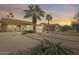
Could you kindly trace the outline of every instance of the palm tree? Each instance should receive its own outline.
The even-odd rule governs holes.
[[[9,15],[5,15],[9,18],[9,17],[13,18],[14,16],[14,14],[12,13],[7,14]]]
[[[10,16],[13,17],[14,17],[13,13],[9,13]]]
[[[49,21],[52,20],[52,16],[48,14],[47,16],[46,14],[46,20],[48,20],[48,26],[47,27],[49,26]],[[47,28],[47,34],[48,33],[48,29],[50,28]]]
[[[41,20],[42,17],[44,17],[44,11],[37,5],[30,5],[29,4],[28,9],[24,10],[25,11],[25,15],[24,18],[32,17],[30,18],[32,18],[33,28],[33,32],[36,33],[36,26],[37,20]]]
[[[7,15],[5,16],[9,18],[11,16]]]

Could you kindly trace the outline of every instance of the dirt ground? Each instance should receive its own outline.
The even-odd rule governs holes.
[[[79,54],[79,37],[77,36],[68,35],[66,34],[67,35],[60,33],[53,33],[45,34],[47,33],[37,34],[31,34],[21,35],[21,33],[19,32],[3,32],[5,33],[0,33],[0,52],[13,52],[20,49],[23,50],[23,49],[32,48],[37,45],[40,41],[39,40],[47,39],[55,43],[59,42],[63,42],[62,45],[68,47],[72,49],[74,49],[75,53],[78,54]]]
[[[8,52],[12,51],[10,52],[15,51],[19,49],[22,49],[31,48],[38,44],[38,41],[34,40],[31,39],[22,35],[20,34],[22,33],[16,32],[8,32],[4,33],[0,33],[0,52]]]

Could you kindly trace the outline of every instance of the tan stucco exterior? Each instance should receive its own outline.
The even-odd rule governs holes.
[[[0,30],[4,32],[11,31],[15,31],[20,32],[18,31],[23,31],[27,25],[32,25],[32,23],[27,21],[18,20],[14,19],[10,19],[6,18],[8,19],[4,18],[1,18],[0,21]]]

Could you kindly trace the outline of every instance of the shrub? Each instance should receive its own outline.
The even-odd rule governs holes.
[[[67,25],[65,25],[62,27],[62,31],[66,31],[71,30],[71,27]]]
[[[22,32],[23,36],[24,34],[33,33],[33,31],[31,30],[26,30],[22,31]]]
[[[0,28],[0,32],[4,32],[1,30]]]
[[[78,33],[79,31],[79,23],[74,23],[76,22],[72,23],[72,27],[74,31],[75,29]]]
[[[2,32],[1,29],[0,32]]]

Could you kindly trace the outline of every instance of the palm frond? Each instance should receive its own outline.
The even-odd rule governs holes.
[[[72,50],[68,48],[64,47],[60,45],[62,42],[56,43],[58,44],[54,43],[53,43],[48,40],[44,39],[44,41],[42,42],[34,48],[32,50],[31,54],[38,55],[64,55],[73,54]]]
[[[42,20],[41,19],[38,15],[37,18],[38,20]]]
[[[46,20],[52,20],[52,16],[48,14],[47,16],[46,14]]]
[[[24,18],[28,18],[32,16],[28,14],[27,16],[27,13],[24,17]]]

